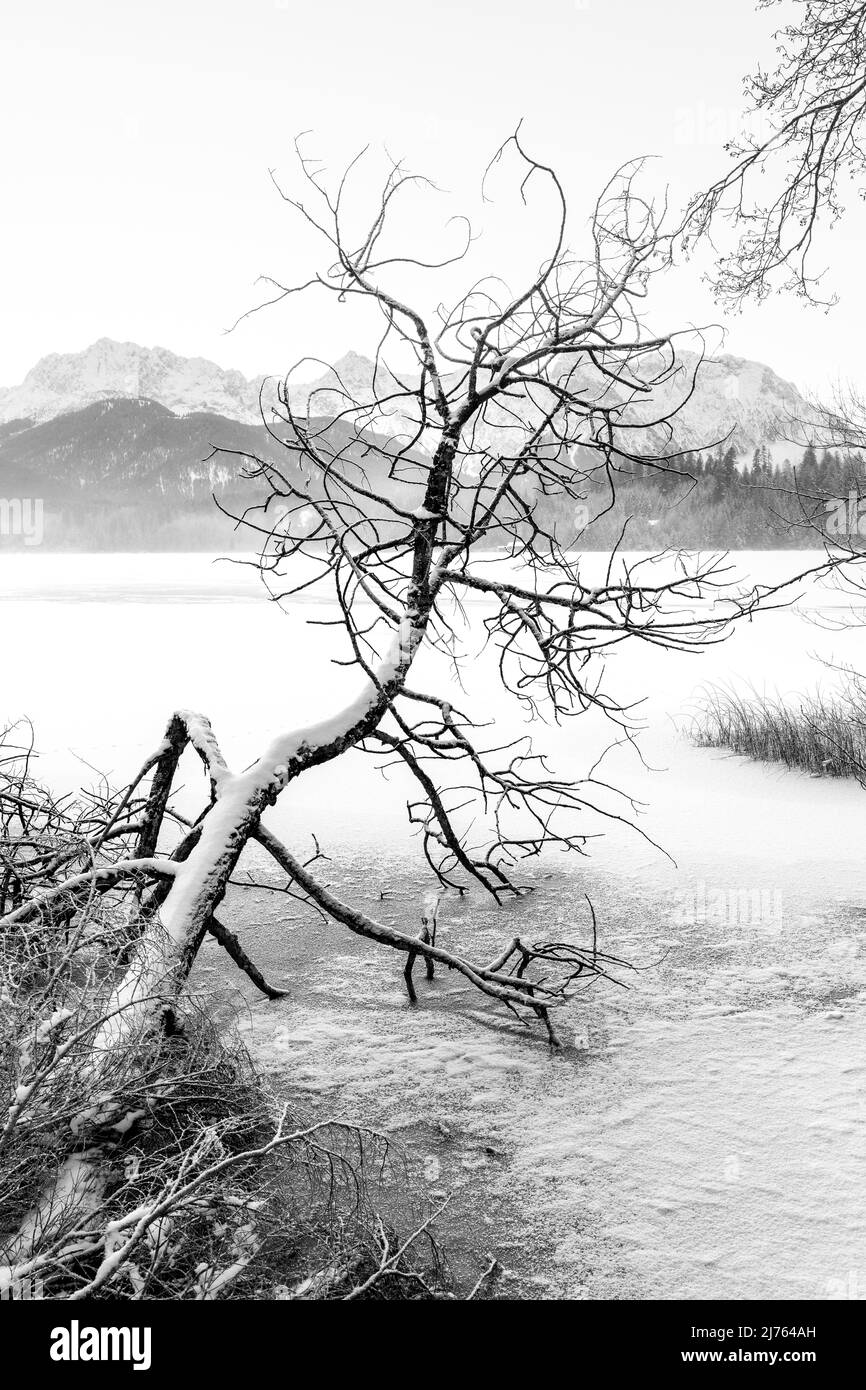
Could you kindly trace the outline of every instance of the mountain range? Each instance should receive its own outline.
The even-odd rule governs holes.
[[[152,399],[175,414],[209,412],[249,425],[260,423],[259,396],[261,381],[249,380],[238,371],[226,370],[203,358],[183,358],[161,347],[145,348],[133,343],[102,338],[81,352],[49,355],[38,361],[18,386],[0,389],[0,423],[20,419],[38,423],[111,399]]]
[[[249,484],[242,481],[239,454],[266,452],[272,445],[261,419],[260,403],[274,387],[272,379],[251,379],[201,358],[183,358],[166,350],[101,339],[80,353],[52,354],[36,364],[20,385],[0,390],[0,497],[43,497],[47,509],[64,518],[56,533],[75,546],[126,544],[124,537],[145,549],[154,529],[153,515],[161,516],[167,545],[183,548],[190,539],[219,548],[229,529],[213,505],[212,493],[231,508],[249,501]],[[645,449],[699,449],[727,438],[742,458],[764,444],[775,458],[799,457],[797,444],[789,444],[794,421],[808,417],[808,405],[794,386],[760,363],[723,355],[700,364],[697,388],[675,419],[672,442],[658,427],[640,431]],[[291,389],[292,405],[301,412],[333,419],[346,405],[344,390],[360,401],[373,401],[371,361],[349,352],[312,383]],[[397,411],[369,422],[379,437],[396,436],[408,423]],[[672,406],[685,391],[684,377],[654,398],[655,415]],[[497,427],[495,417],[485,431],[494,444]],[[696,364],[685,355],[685,377]]]
[[[261,423],[260,395],[276,378],[249,378],[200,357],[184,358],[160,347],[149,348],[102,338],[81,352],[45,356],[28,372],[21,385],[0,389],[0,424],[18,420],[38,424],[107,400],[152,400],[178,416],[206,413],[255,427]],[[697,372],[698,386],[675,420],[674,441],[681,448],[700,448],[731,433],[739,454],[780,439],[792,418],[804,418],[809,407],[795,386],[779,377],[769,366],[741,358],[723,355],[703,361]],[[292,404],[303,410],[311,397],[315,416],[333,416],[346,407],[346,392],[362,402],[373,401],[373,365],[367,358],[350,351],[311,383],[291,388]],[[654,397],[653,409],[670,407],[679,393],[684,394],[686,379],[695,369],[696,357],[682,353],[683,375]],[[390,433],[404,427],[398,411],[390,424]]]

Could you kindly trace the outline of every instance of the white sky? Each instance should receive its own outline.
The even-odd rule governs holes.
[[[414,5],[382,0],[160,0],[136,5],[109,0],[6,0],[0,112],[4,133],[1,279],[0,383],[13,384],[46,352],[76,350],[103,336],[161,345],[185,355],[201,354],[250,374],[285,370],[304,351],[333,358],[349,348],[369,353],[374,343],[365,325],[319,296],[255,316],[226,337],[224,329],[261,296],[253,281],[260,272],[301,280],[315,267],[314,249],[267,178],[271,166],[293,187],[292,136],[313,130],[313,145],[335,170],[364,143],[383,143],[454,196],[412,210],[419,233],[428,236],[427,213],[480,212],[476,228],[489,233],[490,268],[508,276],[543,253],[539,224],[507,201],[499,212],[477,202],[480,175],[491,153],[523,115],[526,143],[560,171],[571,201],[573,245],[599,186],[621,161],[639,154],[657,155],[652,176],[678,202],[726,166],[721,144],[735,130],[743,74],[772,53],[769,29],[784,11],[754,12],[752,0],[728,0],[724,7],[688,0],[466,0]],[[866,303],[861,251],[866,213],[856,207],[827,239],[842,303],[827,316],[780,297],[730,323],[725,350],[762,360],[803,386],[861,374],[857,346]],[[719,318],[694,269],[669,285],[653,326],[666,329]]]

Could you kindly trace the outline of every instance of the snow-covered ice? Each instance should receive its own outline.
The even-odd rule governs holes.
[[[540,1036],[522,1031],[453,977],[419,982],[419,1007],[406,1004],[398,959],[339,930],[279,921],[285,905],[265,893],[247,911],[244,941],[266,973],[287,983],[289,998],[265,1005],[244,985],[250,1046],[279,1086],[299,1089],[313,1108],[385,1127],[407,1145],[432,1191],[456,1190],[456,1217],[528,1279],[543,1269],[545,1297],[851,1297],[866,1292],[866,1062],[862,1045],[866,981],[866,893],[861,870],[866,796],[856,784],[817,780],[691,747],[681,725],[702,685],[715,680],[791,694],[834,679],[813,654],[866,666],[865,631],[826,632],[787,610],[744,624],[732,641],[699,657],[630,646],[609,662],[608,683],[626,698],[646,697],[644,751],[653,773],[616,754],[606,770],[647,805],[640,824],[677,862],[633,834],[614,827],[568,870],[560,859],[539,866],[534,897],[498,911],[475,896],[439,905],[439,941],[496,947],[516,928],[539,937],[554,923],[585,925],[584,890],[592,894],[605,948],[642,966],[628,993],[598,987],[567,1013],[565,1056],[550,1058]],[[280,730],[336,711],[348,687],[341,669],[328,666],[324,629],[305,627],[303,604],[285,616],[256,596],[248,571],[210,568],[205,557],[57,557],[27,554],[0,562],[5,634],[13,651],[36,630],[29,661],[6,671],[3,715],[31,714],[46,773],[72,784],[90,775],[79,759],[126,778],[158,741],[172,708],[189,705],[207,714],[233,768],[246,767]],[[385,783],[359,758],[304,777],[268,816],[296,849],[315,831],[333,860],[327,876],[374,916],[417,927],[426,883],[410,850],[401,778]],[[597,750],[589,720],[541,733],[565,771],[585,772]],[[481,659],[468,674],[488,716],[522,727]],[[85,636],[91,621],[110,631],[114,655],[96,674]],[[802,556],[737,557],[758,578],[793,567]],[[839,607],[840,595],[809,590],[806,608]],[[201,982],[213,986],[214,950],[206,947]]]

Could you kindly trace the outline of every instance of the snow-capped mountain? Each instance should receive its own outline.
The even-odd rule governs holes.
[[[682,449],[705,450],[724,440],[733,445],[741,457],[749,457],[757,446],[766,445],[777,462],[798,449],[790,440],[804,441],[801,423],[809,418],[810,407],[795,386],[781,378],[767,365],[729,355],[699,361],[693,353],[680,353],[681,369],[645,403],[640,398],[628,413],[631,424],[661,419],[683,402],[672,419],[672,436],[665,427],[652,426],[632,436],[632,446],[653,453]],[[292,407],[305,414],[308,401],[312,414],[333,416],[347,409],[350,398],[359,403],[373,403],[373,362],[355,353],[349,353],[313,383],[291,389]],[[415,432],[415,413],[404,414],[404,402],[383,400],[392,392],[399,396],[400,386],[385,368],[379,368],[376,384],[378,398],[383,404],[367,422],[381,433]],[[486,421],[476,431],[475,439],[494,449],[499,441],[506,450],[513,445],[513,396],[507,414],[488,407]],[[507,433],[497,441],[498,422]],[[689,396],[693,376],[698,384]]]
[[[248,380],[239,371],[225,370],[204,358],[183,358],[161,347],[149,348],[102,338],[81,352],[49,355],[40,360],[17,387],[0,389],[0,423],[20,418],[42,422],[108,399],[152,399],[178,415],[206,411],[243,423],[260,424],[259,401],[260,380]]]
[[[395,434],[407,429],[414,431],[411,421],[403,412],[400,401],[388,402],[387,397],[392,394],[399,396],[403,389],[387,367],[381,364],[377,369],[371,360],[351,350],[313,380],[305,383],[291,383],[289,395],[292,408],[302,414],[333,417],[346,410],[351,401],[366,405],[376,400],[380,403],[375,413],[375,428],[381,432]]]
[[[659,397],[662,408],[673,407],[685,394],[693,374],[697,385],[672,422],[674,441],[679,448],[699,450],[728,437],[740,455],[749,454],[762,443],[768,445],[774,454],[797,456],[797,443],[803,439],[803,425],[814,411],[795,386],[777,375],[769,366],[727,354],[699,362],[693,354],[682,353],[683,379],[674,381]]]
[[[0,423],[21,419],[40,423],[109,399],[148,399],[180,416],[203,411],[245,424],[260,424],[259,399],[263,378],[251,379],[202,358],[183,358],[163,348],[149,348],[102,338],[80,353],[50,354],[35,365],[19,386],[0,390]],[[673,422],[673,440],[668,444],[664,432],[647,431],[647,446],[703,449],[730,435],[739,454],[746,455],[762,443],[770,446],[796,433],[794,422],[808,417],[808,406],[796,388],[763,364],[725,354],[700,364],[696,389]],[[350,398],[363,404],[374,401],[372,361],[351,351],[308,385],[292,385],[291,403],[298,412],[333,417],[346,409]],[[695,359],[683,353],[683,373],[653,397],[646,419],[662,415],[685,395]],[[413,428],[399,401],[389,404],[364,423],[381,434],[398,434]],[[376,384],[379,397],[401,389],[386,368],[380,368]],[[494,415],[486,432],[492,445],[496,431]]]
[[[234,515],[253,503],[255,490],[244,476],[243,458],[276,452],[281,470],[297,467],[291,426],[276,427],[282,446],[263,427],[259,412],[260,384],[205,360],[103,339],[80,354],[53,354],[36,365],[19,387],[0,392],[0,497],[40,497],[52,519],[52,543],[62,548],[213,548],[250,546],[250,536],[235,530],[214,505],[213,495]],[[697,388],[673,419],[673,436],[651,422],[670,413],[688,392],[694,359],[647,404],[643,395],[631,409],[630,451],[645,456],[682,450],[708,451],[726,440],[748,462],[757,446],[766,447],[776,463],[801,457],[799,422],[808,418],[810,408],[795,388],[762,364],[726,355],[700,364]],[[417,433],[407,412],[411,402],[386,401],[380,409],[343,418],[351,401],[373,403],[373,363],[351,352],[310,383],[291,387],[292,404],[297,414],[329,419],[341,436],[345,467],[362,467],[368,481],[378,468],[382,488],[401,491],[400,504],[410,511],[415,504],[424,440],[418,441],[414,461],[394,476],[381,456],[356,442],[357,429],[377,438],[384,453],[404,447],[406,432]],[[489,448],[513,448],[513,419],[500,420],[492,408],[475,435]],[[384,368],[377,377],[378,399],[402,388]],[[690,543],[706,543],[698,517]],[[710,541],[728,543],[729,537],[713,534]]]

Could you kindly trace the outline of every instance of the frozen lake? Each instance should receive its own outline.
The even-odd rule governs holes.
[[[634,757],[615,757],[606,771],[645,804],[641,826],[677,863],[621,827],[589,845],[590,858],[540,867],[536,895],[498,911],[473,898],[442,905],[445,933],[492,943],[541,923],[583,921],[582,895],[589,891],[599,913],[603,947],[644,966],[627,993],[601,989],[569,1010],[566,1055],[551,1060],[542,1045],[445,980],[411,1010],[400,992],[398,962],[328,929],[281,923],[277,902],[263,894],[246,925],[252,951],[292,992],[287,1000],[266,1006],[245,992],[249,1042],[280,1085],[286,1077],[317,1107],[379,1125],[405,1140],[432,1192],[452,1189],[468,1224],[480,1209],[490,1218],[472,1238],[513,1253],[515,1268],[544,1255],[545,1294],[585,1297],[866,1297],[866,1063],[863,1046],[866,969],[862,851],[866,795],[856,784],[817,780],[691,747],[681,727],[703,684],[720,681],[791,695],[834,679],[816,658],[866,667],[866,627],[832,632],[813,620],[842,612],[843,596],[810,583],[797,608],[760,616],[702,655],[670,653],[632,643],[609,660],[606,687],[626,700],[643,699],[645,770]],[[208,715],[233,767],[249,763],[272,732],[338,705],[352,678],[328,662],[333,635],[304,621],[328,610],[296,602],[286,614],[264,600],[253,571],[195,556],[60,556],[34,553],[0,557],[4,666],[0,711],[8,721],[27,714],[34,723],[43,776],[66,787],[93,781],[92,767],[122,784],[158,740],[173,708],[192,705]],[[357,757],[306,776],[272,812],[275,827],[301,848],[314,830],[333,859],[327,876],[402,925],[417,920],[420,857],[407,833],[404,790]],[[539,734],[565,772],[584,773],[598,750],[589,720]],[[525,728],[483,658],[469,670],[470,690],[510,733]],[[787,553],[734,556],[742,571],[765,582],[804,566],[804,555]]]

